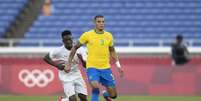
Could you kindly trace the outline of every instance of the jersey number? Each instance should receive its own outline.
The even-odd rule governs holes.
[[[100,45],[104,45],[104,39],[100,39]]]

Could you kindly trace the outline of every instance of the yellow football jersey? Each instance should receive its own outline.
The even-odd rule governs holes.
[[[79,39],[79,42],[82,44],[86,44],[88,52],[87,63],[87,68],[91,68],[92,67],[98,69],[106,69],[110,68],[110,64],[109,62],[110,56],[109,47],[112,46],[113,46],[113,37],[111,33],[104,31],[104,33],[103,34],[99,34],[94,31],[96,30],[90,30],[90,31],[83,33]]]

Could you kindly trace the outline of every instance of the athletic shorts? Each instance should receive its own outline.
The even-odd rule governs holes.
[[[68,98],[73,95],[81,93],[82,94],[87,95],[87,88],[85,82],[82,78],[80,78],[75,80],[67,82],[62,82],[63,84],[64,92],[65,94]]]
[[[91,84],[92,81],[97,81],[103,85],[103,86],[108,87],[115,87],[116,85],[116,83],[113,75],[111,69],[99,69],[91,68],[87,68],[87,72],[88,80]]]

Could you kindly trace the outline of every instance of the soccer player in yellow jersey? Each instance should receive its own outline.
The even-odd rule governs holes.
[[[67,72],[69,72],[71,67],[72,61],[77,49],[84,44],[86,45],[88,51],[87,64],[87,73],[88,79],[92,89],[92,94],[91,101],[99,101],[99,93],[100,93],[99,89],[99,85],[101,84],[106,87],[106,91],[103,92],[103,95],[106,101],[111,101],[117,97],[117,94],[115,80],[110,67],[110,55],[116,62],[116,66],[121,77],[123,77],[123,69],[122,69],[116,53],[114,47],[113,42],[113,38],[112,34],[104,30],[104,16],[100,15],[98,15],[94,17],[95,28],[82,34],[75,46],[71,49],[71,52],[68,60],[68,64],[65,68],[64,70]]]

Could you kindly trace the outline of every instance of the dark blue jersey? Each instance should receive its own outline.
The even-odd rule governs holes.
[[[182,43],[173,43],[171,47],[172,57],[176,65],[180,64],[184,64],[188,62],[189,60],[188,55],[189,55],[186,45]]]

